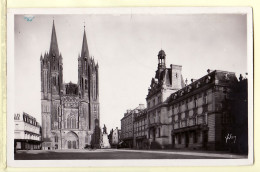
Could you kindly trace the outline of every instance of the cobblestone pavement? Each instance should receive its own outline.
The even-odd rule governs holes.
[[[230,154],[225,153],[211,152],[176,151],[172,150],[171,151],[159,150],[134,150],[128,149],[130,150],[124,149],[98,149],[90,150],[36,150],[18,151],[15,155],[15,160],[48,160],[48,159],[52,160],[81,159],[91,159],[95,160],[100,159],[153,159],[240,159],[247,158],[247,156]]]

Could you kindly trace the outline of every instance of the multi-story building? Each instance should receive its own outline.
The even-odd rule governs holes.
[[[208,74],[172,94],[169,98],[168,103],[168,113],[172,120],[168,119],[172,122],[172,129],[171,134],[172,144],[174,148],[211,149],[216,150],[225,149],[226,143],[225,138],[231,130],[230,104],[228,102],[232,93],[234,85],[238,83],[235,73],[223,71],[208,71]]]
[[[14,117],[14,126],[15,124],[14,137],[15,149],[18,150],[26,150],[37,149],[41,149],[41,128],[39,124],[35,118],[24,112],[22,113],[24,114],[15,114]]]
[[[90,145],[91,141],[91,136],[93,133],[95,126],[95,120],[99,118],[99,86],[98,77],[99,67],[89,53],[85,29],[84,29],[81,53],[78,58],[78,83],[63,83],[63,58],[59,50],[55,27],[53,20],[52,32],[49,52],[40,57],[41,67],[41,107],[42,125],[43,149],[83,149],[86,145]]]
[[[231,107],[227,107],[231,110],[230,116],[231,114],[232,127],[225,139],[228,138],[227,142],[225,143],[231,148],[229,149],[233,152],[247,154],[248,152],[248,80],[247,78],[243,78],[241,74],[240,75],[238,84],[235,85],[233,91],[231,95],[232,99],[229,99],[229,106],[231,103]]]
[[[170,68],[166,68],[166,55],[164,51],[160,50],[158,54],[158,67],[156,73],[155,78],[152,78],[151,84],[146,98],[147,104],[148,128],[148,137],[151,144],[151,148],[164,148],[170,146],[169,137],[169,128],[170,126],[168,113],[167,108],[167,98],[173,93],[182,88],[183,88],[184,84],[182,74],[182,66],[176,65],[170,65]]]
[[[112,139],[113,133],[113,129],[111,129],[109,134],[108,135],[109,144],[112,146]]]
[[[123,140],[128,146],[128,147],[132,148],[133,147],[134,131],[134,127],[133,123],[135,115],[139,113],[139,111],[143,110],[144,109],[144,105],[142,104],[138,104],[140,105],[136,108],[132,110],[127,110],[127,111],[124,115],[124,116],[121,120],[121,140]]]
[[[113,130],[112,135],[112,143],[111,141],[112,145],[118,145],[119,141],[120,143],[120,138],[121,130],[117,129],[119,128],[117,126],[115,130]]]
[[[213,71],[208,70],[208,74],[197,80],[193,79],[191,83],[187,86],[187,78],[184,85],[181,69],[182,71],[182,67],[177,65],[170,65],[170,68],[167,68],[165,63],[166,57],[165,51],[161,50],[158,55],[158,66],[155,77],[156,78],[152,78],[151,84],[146,98],[148,107],[144,110],[139,111],[129,110],[121,121],[122,135],[122,140],[130,139],[134,141],[134,148],[143,148],[146,146],[151,149],[170,148],[210,149],[211,150],[230,150],[237,152],[246,153],[248,149],[248,97],[247,80],[240,76],[238,81],[234,72],[221,71],[217,70]]]
[[[139,111],[134,118],[134,147],[138,149],[147,149],[149,147],[148,134],[147,116],[147,112],[145,108],[144,110]]]

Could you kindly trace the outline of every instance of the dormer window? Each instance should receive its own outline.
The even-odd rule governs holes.
[[[211,78],[210,76],[207,76],[206,81],[206,83],[209,83]]]
[[[200,84],[200,83],[199,81],[196,85],[196,88],[199,88]]]
[[[227,73],[225,75],[225,79],[228,80],[229,80],[229,77]]]
[[[192,88],[192,86],[188,86],[187,89],[188,92],[190,92]]]

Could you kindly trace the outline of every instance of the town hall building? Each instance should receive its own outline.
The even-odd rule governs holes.
[[[41,105],[42,127],[42,148],[46,150],[55,149],[82,149],[91,143],[91,136],[93,133],[95,126],[95,121],[99,121],[100,116],[99,105],[99,66],[89,54],[89,52],[86,35],[85,28],[84,29],[81,53],[78,57],[78,83],[63,83],[63,58],[59,50],[54,21],[53,22],[51,40],[49,52],[40,56],[41,68]]]

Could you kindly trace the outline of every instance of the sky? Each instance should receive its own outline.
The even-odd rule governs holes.
[[[161,14],[154,15],[150,14],[129,14],[117,15],[113,14],[77,15],[44,15],[35,15],[31,22],[24,19],[24,15],[15,15],[14,26],[14,37],[15,93],[15,113],[19,113],[26,112],[35,117],[41,124],[41,104],[40,55],[49,51],[53,18],[54,20],[59,49],[63,57],[63,72],[64,82],[72,82],[77,83],[77,62],[78,55],[81,51],[84,27],[85,22],[85,27],[90,55],[99,63],[100,103],[100,125],[106,124],[108,131],[116,127],[122,128],[120,121],[127,109],[133,109],[140,104],[146,104],[146,96],[152,79],[155,75],[157,67],[157,54],[162,48],[166,54],[166,66],[170,68],[170,64],[182,65],[182,74],[184,79],[199,78],[207,74],[207,69],[235,72],[238,77],[241,72],[244,75],[247,71],[247,20],[246,15],[240,14]]]

